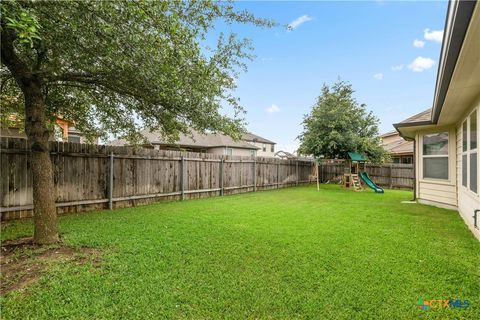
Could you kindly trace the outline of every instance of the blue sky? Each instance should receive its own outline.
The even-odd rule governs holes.
[[[255,49],[256,60],[248,63],[248,72],[242,73],[237,82],[238,88],[236,94],[247,111],[247,128],[252,132],[277,142],[279,149],[294,151],[298,145],[296,138],[302,130],[301,122],[304,114],[308,113],[320,92],[323,83],[331,84],[339,77],[353,84],[358,101],[367,105],[381,121],[380,129],[381,133],[392,130],[392,123],[398,122],[429,107],[432,103],[441,44],[441,32],[444,26],[447,2],[392,2],[386,1],[362,2],[244,2],[235,4],[240,9],[247,9],[260,17],[272,18],[281,24],[294,26],[294,30],[288,31],[283,27],[260,29],[250,26],[221,26],[222,31],[234,31],[241,37],[252,38]]]

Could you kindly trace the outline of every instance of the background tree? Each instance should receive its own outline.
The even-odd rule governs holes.
[[[357,152],[366,155],[370,161],[377,163],[382,162],[387,155],[380,144],[378,127],[379,121],[371,112],[367,112],[365,104],[359,104],[353,96],[354,91],[350,83],[339,80],[330,87],[325,84],[322,88],[322,93],[318,98],[311,112],[304,116],[303,125],[304,129],[301,135],[298,137],[301,143],[299,150],[301,154],[320,156],[331,159],[335,158],[344,159],[347,157],[347,152]]]
[[[244,125],[243,110],[233,92],[237,73],[245,69],[245,59],[251,58],[249,40],[239,39],[233,34],[226,36],[220,33],[216,47],[206,47],[206,36],[220,18],[227,23],[251,23],[258,26],[272,26],[272,22],[257,18],[245,11],[236,11],[232,3],[223,1],[134,1],[130,0],[104,1],[6,1],[1,4],[1,33],[2,91],[2,103],[10,103],[7,112],[11,112],[18,100],[24,105],[20,112],[25,120],[25,130],[32,153],[30,158],[33,178],[34,227],[34,241],[43,244],[57,241],[58,237],[53,176],[48,141],[51,132],[49,122],[57,114],[75,123],[75,127],[91,136],[106,137],[110,134],[127,137],[132,141],[139,141],[140,124],[173,139],[181,133],[188,133],[190,128],[203,132],[209,130],[239,137]],[[222,105],[231,106],[234,116],[228,117],[219,112]]]

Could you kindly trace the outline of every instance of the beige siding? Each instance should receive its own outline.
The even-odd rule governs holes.
[[[264,143],[259,142],[247,141],[248,143],[260,148],[260,149],[257,150],[257,156],[264,157],[274,157],[277,150],[275,150],[275,145],[273,145],[274,147],[274,152],[271,151],[272,144],[265,143],[266,147],[266,151],[264,153],[263,148]]]
[[[467,225],[476,237],[480,239],[480,230],[475,228],[473,218],[474,210],[480,209],[480,196],[462,186],[462,124],[468,115],[476,108],[478,118],[477,123],[480,123],[480,95],[472,106],[460,121],[453,126],[447,127],[439,127],[432,129],[418,132],[416,136],[416,177],[417,197],[419,202],[449,208],[456,208]],[[423,179],[423,173],[422,148],[424,134],[449,131],[449,180],[443,180]],[[480,171],[477,167],[477,181],[480,181]],[[477,141],[480,141],[480,130],[477,130]],[[476,221],[480,226],[480,215]],[[480,164],[480,153],[478,161]]]
[[[458,204],[457,201],[456,177],[457,173],[456,154],[456,132],[454,127],[440,127],[433,129],[419,132],[416,137],[416,158],[417,168],[416,172],[417,184],[417,197],[421,203],[422,202],[449,208],[456,208]],[[440,180],[423,178],[423,134],[436,133],[437,132],[449,132],[449,176],[448,180]]]
[[[235,156],[251,156],[251,149],[236,148],[232,148],[232,155]],[[210,153],[218,155],[227,155],[227,147],[217,147],[213,148],[209,148],[208,150],[208,153]]]
[[[477,107],[477,117],[480,117],[480,95],[476,101],[458,124],[456,129],[457,133],[457,162],[456,160],[457,168],[458,202],[458,209],[462,217],[467,225],[476,237],[480,240],[480,230],[475,228],[474,227],[473,214],[475,209],[480,209],[480,198],[478,192],[477,195],[462,185],[462,145],[463,141],[462,132],[462,124],[469,114]],[[477,181],[480,181],[480,171],[477,166]],[[480,141],[480,130],[477,130],[477,141]],[[480,225],[480,215],[477,219],[477,224]],[[478,120],[477,123],[480,123]]]

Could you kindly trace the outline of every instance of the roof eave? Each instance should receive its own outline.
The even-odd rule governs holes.
[[[436,124],[440,116],[459,55],[461,51],[467,30],[476,5],[476,1],[464,1],[456,0],[449,2],[445,25],[445,30],[443,38],[440,61],[438,68],[435,92],[432,108],[432,124]]]
[[[408,141],[416,140],[412,137],[406,136],[402,131],[401,129],[424,126],[432,125],[433,124],[432,121],[416,121],[418,122],[404,123],[400,123],[392,124],[399,133],[402,138]]]

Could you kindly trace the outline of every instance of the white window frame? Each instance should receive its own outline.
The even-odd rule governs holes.
[[[469,129],[468,131],[469,122],[468,120],[469,116],[467,116],[462,122],[460,130],[461,132],[461,147],[460,145],[461,151],[461,158],[460,160],[462,168],[461,173],[461,177],[460,186],[463,188],[468,190],[469,188],[468,162],[469,162],[468,154],[469,144],[468,145]],[[464,155],[466,157],[466,161],[465,165],[466,169],[466,183],[464,186],[463,174],[464,166],[463,159]],[[464,141],[465,137],[464,136],[464,129],[466,133],[466,141]],[[466,148],[464,151],[464,144],[466,144]]]
[[[68,142],[70,143],[70,139],[73,138],[78,138],[78,142],[72,142],[75,143],[80,143],[82,142],[81,137],[80,135],[74,135],[70,134],[69,136],[68,134],[67,141]]]
[[[450,181],[450,132],[448,131],[442,131],[438,132],[434,132],[426,133],[422,135],[422,142],[420,146],[421,150],[421,154],[422,176],[422,180],[429,181],[437,181],[446,182]],[[442,133],[446,133],[447,135],[447,154],[445,155],[424,155],[424,144],[425,136],[436,134],[440,134]],[[425,176],[424,159],[427,158],[447,158],[447,178],[445,179],[426,177]]]
[[[226,155],[229,156],[233,156],[233,148],[226,148]],[[230,155],[229,153],[230,151]]]
[[[479,160],[479,156],[478,152],[479,148],[479,109],[475,108],[463,119],[461,128],[462,146],[461,145],[462,154],[461,152],[462,157],[461,161],[462,167],[462,179],[460,184],[461,188],[475,196],[479,196],[479,182],[478,178],[479,174],[478,170]],[[471,154],[477,154],[477,192],[472,191],[470,183],[471,173],[471,157],[470,159]],[[477,135],[477,144],[475,149],[471,149],[471,117],[476,111],[477,123],[476,133]],[[467,169],[466,186],[463,185],[463,156],[466,156],[467,160]],[[463,133],[464,125],[468,126],[467,127],[467,147],[465,151],[463,149]]]

